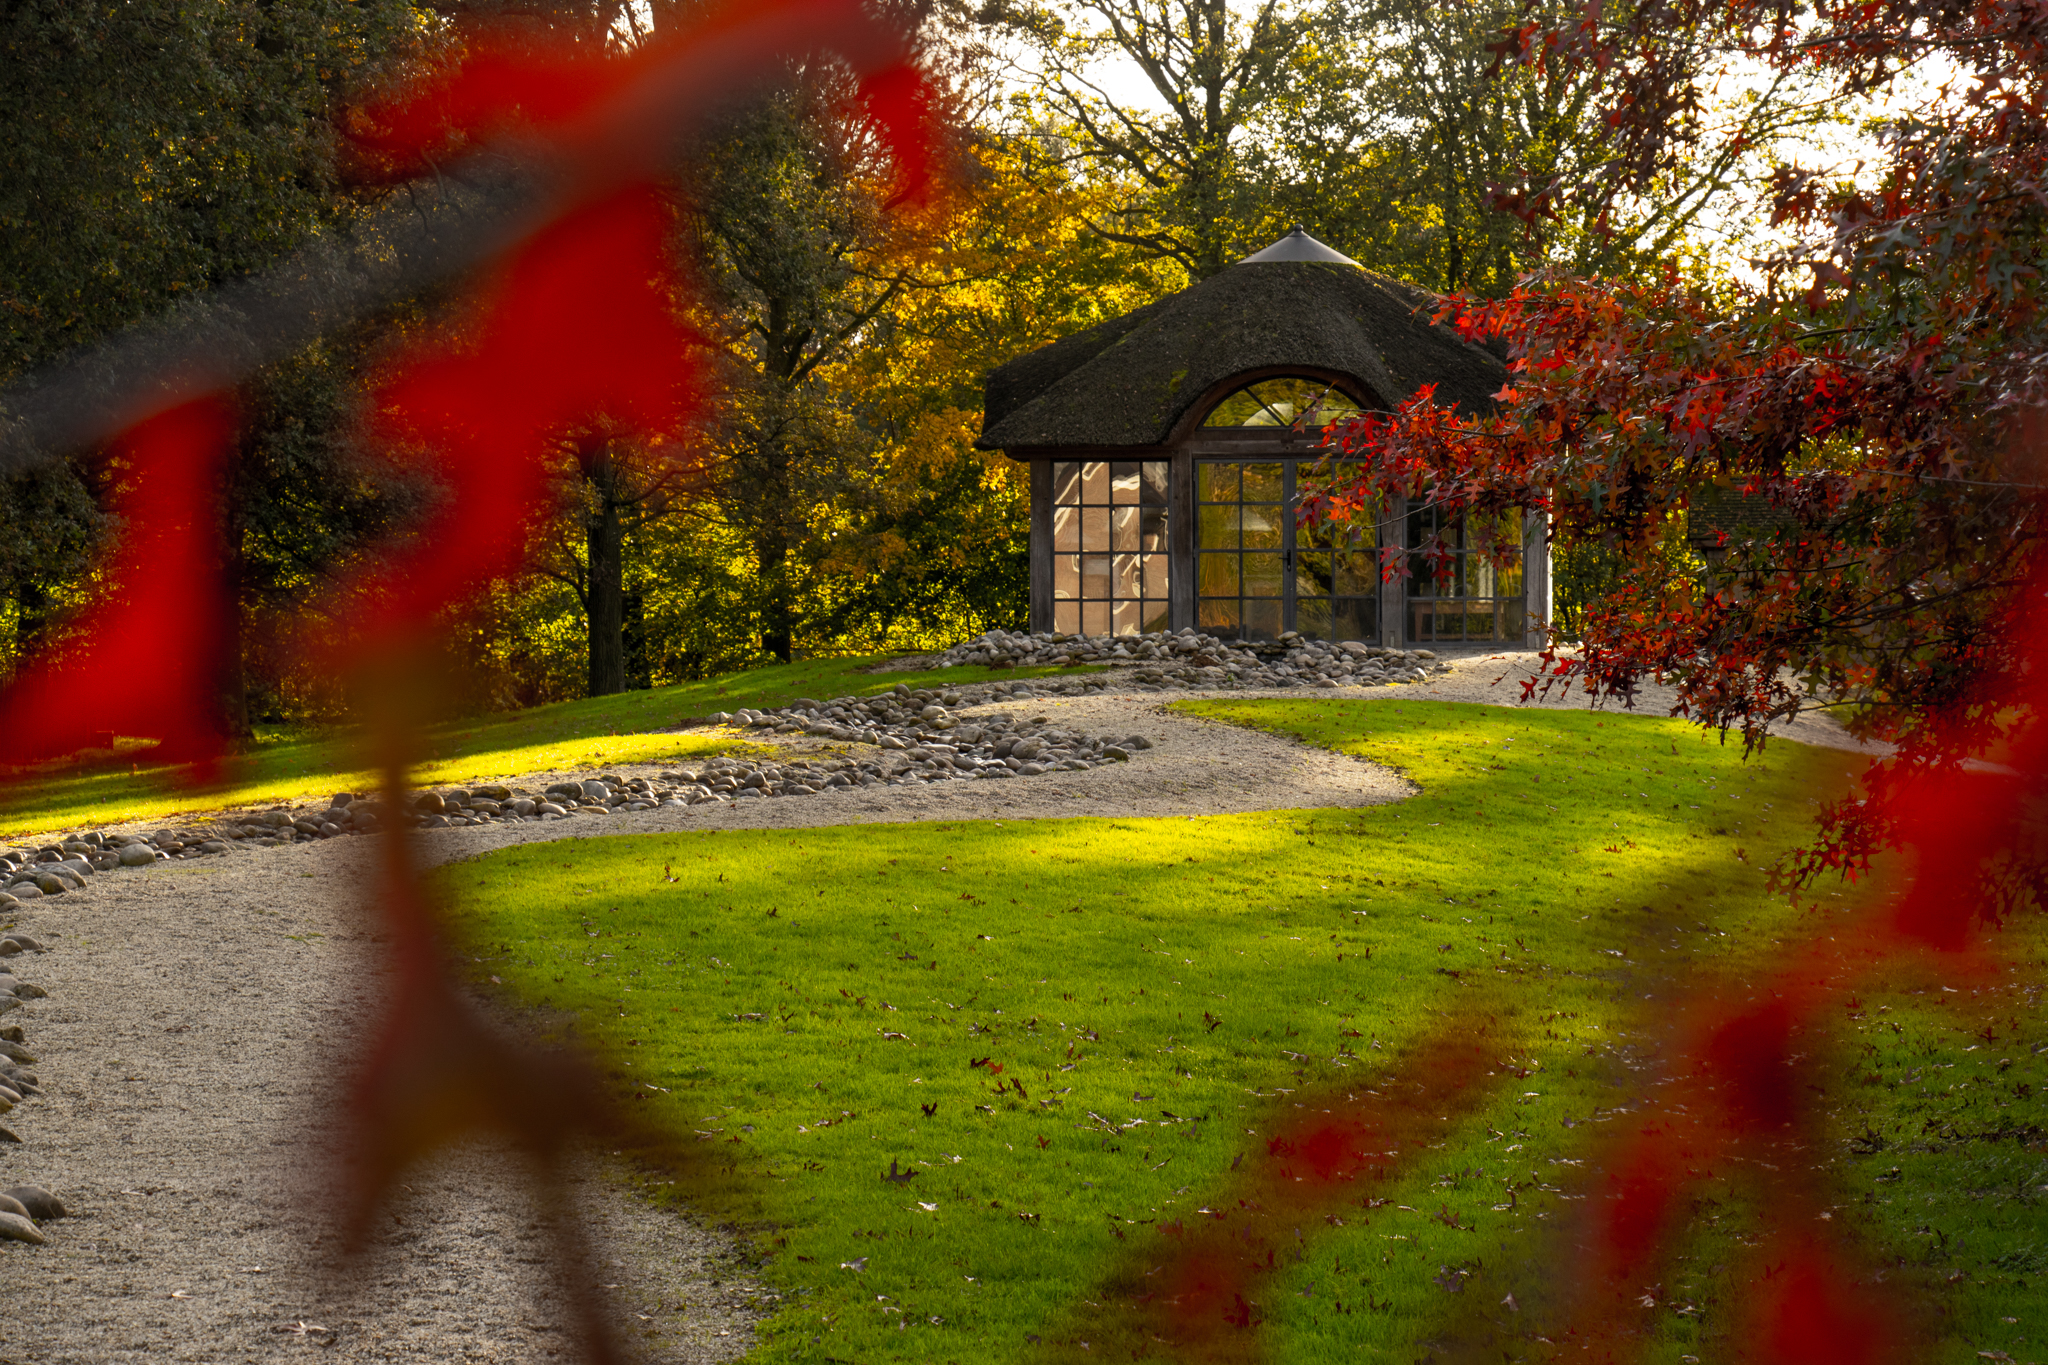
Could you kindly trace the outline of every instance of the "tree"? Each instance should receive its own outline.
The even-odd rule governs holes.
[[[292,637],[329,588],[381,541],[406,527],[433,498],[433,483],[424,472],[365,447],[358,429],[362,356],[374,329],[363,329],[331,338],[263,371],[244,388],[240,432],[226,462],[220,509],[232,637],[224,664],[222,719],[225,734],[247,740],[253,719],[280,720],[307,712],[339,709],[334,683],[306,675]]]
[[[889,184],[872,130],[851,114],[843,72],[825,67],[793,71],[789,83],[739,113],[691,158],[691,233],[707,278],[724,306],[707,329],[723,342],[729,378],[715,436],[711,494],[724,521],[746,536],[762,592],[762,649],[780,660],[791,658],[806,578],[817,557],[816,508],[851,492],[873,443],[844,395],[827,383],[827,369],[845,357],[918,279],[920,264],[907,231],[889,212]]]
[[[1509,209],[1528,212],[1528,186],[1613,173],[1596,108],[1603,87],[1597,71],[1500,65],[1501,30],[1558,13],[1502,0],[1446,6],[1418,0],[1326,0],[1314,5],[1238,7],[1221,0],[1092,0],[1058,8],[1041,5],[1002,11],[1007,27],[1027,38],[1041,66],[1032,121],[1039,132],[1123,192],[1115,210],[1091,218],[1097,230],[1181,263],[1199,279],[1301,223],[1372,267],[1441,290],[1503,293],[1523,271],[1548,263],[1585,273],[1631,273],[1692,242],[1703,211],[1728,191],[1767,173],[1769,153],[1788,138],[1835,116],[1829,104],[1808,98],[1802,74],[1788,71],[1736,97],[1701,91],[1692,113],[1715,137],[1711,151],[1634,176],[1622,192],[1538,235]],[[1117,105],[1100,84],[1101,64],[1115,56],[1137,65],[1166,109],[1151,114]],[[1704,86],[1726,71],[1726,52],[1666,35],[1662,51],[1679,71]]]
[[[1126,189],[1121,204],[1091,221],[1102,235],[1178,262],[1193,278],[1203,278],[1236,261],[1263,217],[1264,186],[1244,172],[1244,144],[1264,127],[1266,114],[1290,85],[1324,79],[1329,53],[1343,44],[1347,27],[1338,5],[1284,8],[1270,0],[1243,14],[1227,0],[1081,0],[1064,7],[1032,3],[997,8],[997,21],[1029,43],[1042,68],[1038,88],[1047,133],[1071,139],[1079,157]],[[1111,99],[1100,83],[1099,64],[1113,53],[1133,61],[1166,107],[1162,114],[1136,110]]]
[[[2043,716],[2030,592],[2040,581],[2044,505],[2037,447],[2048,390],[2048,313],[2040,307],[2048,210],[2033,189],[2048,172],[2048,29],[1999,7],[1903,5],[1751,31],[1752,10],[1703,1],[1679,8],[1680,28],[1777,67],[1823,72],[1851,99],[1932,55],[1964,74],[1889,119],[1880,163],[1860,180],[1784,166],[1761,207],[1791,238],[1756,288],[1702,287],[1676,273],[1628,285],[1536,276],[1497,302],[1453,301],[1446,315],[1468,333],[1506,339],[1516,375],[1496,415],[1457,421],[1422,397],[1394,417],[1362,420],[1343,439],[1366,463],[1333,497],[1357,511],[1390,488],[1472,511],[1512,507],[1550,516],[1556,543],[1606,545],[1623,561],[1619,588],[1586,614],[1584,653],[1550,655],[1552,676],[1624,698],[1649,674],[1677,684],[1683,713],[1761,743],[1767,726],[1812,705],[1844,705],[1854,733],[1900,746],[1868,771],[1861,796],[1829,807],[1817,843],[1782,870],[1793,886],[1832,870],[1860,871],[1928,814],[1915,795],[1994,743],[2012,755],[2041,753]],[[1516,34],[1518,60],[1604,65],[1609,165],[1664,167],[1696,154],[1698,131],[1684,116],[1697,92],[1667,63],[1645,18],[1618,25]],[[1968,876],[1989,878],[1991,913],[2048,889],[2021,803],[1977,812]],[[1705,566],[1680,572],[1659,546],[1664,526],[1710,501],[1731,493],[1770,513],[1727,539]],[[1618,196],[1614,181],[1597,179],[1547,184],[1530,203],[1539,212],[1597,213]]]
[[[595,431],[569,443],[570,465],[561,481],[565,515],[557,521],[539,562],[539,574],[571,590],[586,624],[587,696],[602,696],[649,684],[644,666],[633,668],[627,640],[628,607],[638,607],[626,591],[629,541],[677,513],[699,489],[702,473],[695,459],[674,442],[653,442]]]
[[[338,183],[329,108],[341,94],[411,49],[417,36],[414,9],[403,1],[201,4],[174,1],[143,6],[14,5],[0,12],[0,385],[167,308],[174,302],[259,270],[316,232],[344,230],[357,205]],[[0,491],[0,578],[11,601],[16,658],[44,644],[60,608],[78,596],[108,526],[96,493],[118,474],[90,452],[9,480]],[[300,494],[348,499],[347,483],[280,472],[299,468],[311,414],[271,403],[267,379],[250,394],[252,420],[282,419],[287,429],[246,434],[226,501],[238,605],[253,606],[325,531],[288,525],[309,510]],[[242,683],[233,680],[222,699],[224,732],[247,733]],[[287,364],[272,378],[289,386],[307,372],[304,361]]]

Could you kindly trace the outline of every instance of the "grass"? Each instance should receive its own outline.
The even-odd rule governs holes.
[[[1189,713],[1274,728],[1403,769],[1423,788],[1414,800],[1373,810],[674,834],[511,848],[445,872],[480,972],[501,976],[509,1000],[571,1012],[602,1049],[619,1094],[716,1152],[675,1194],[697,1212],[750,1229],[778,1307],[764,1325],[758,1360],[1096,1358],[1078,1344],[1149,1346],[1100,1304],[1130,1300],[1180,1243],[1238,1212],[1275,1258],[1254,1305],[1278,1361],[1410,1360],[1421,1342],[1469,1331],[1509,1291],[1530,1308],[1504,1330],[1535,1330],[1558,1241],[1596,1176],[1598,1145],[1634,1093],[1656,996],[1716,972],[1735,983],[1815,922],[1767,893],[1760,869],[1803,832],[1811,801],[1844,781],[1851,758],[1782,745],[1750,764],[1678,722],[1416,702],[1184,702]],[[2041,1330],[2023,1306],[2041,1279],[2040,1102],[2010,1087],[2041,1084],[2036,996],[1962,1001],[1903,974],[1859,1003],[1885,1030],[1879,1058],[1843,1055],[1840,1182],[1843,1226],[1909,1258],[1899,1278],[1946,1295],[1948,1334],[1926,1358],[1964,1360]],[[1353,1099],[1429,1031],[1466,1020],[1494,1075],[1365,1190],[1288,1223],[1232,1204],[1310,1097]],[[1749,1186],[1725,1177],[1703,1196],[1723,1205],[1667,1272],[1670,1311],[1645,1315],[1653,1361],[1727,1348]],[[1992,1129],[1954,1093],[1915,1086],[1989,1009],[2004,1017],[2000,1100],[1987,1071],[1968,1103],[2006,1104]],[[2015,933],[2038,963],[2039,926]]]
[[[1009,669],[955,668],[912,674],[869,673],[879,657],[810,660],[701,681],[443,723],[428,730],[426,754],[412,776],[420,786],[515,778],[530,772],[680,761],[732,747],[716,737],[663,734],[659,730],[745,706],[769,708],[806,696],[874,695],[904,682],[919,688],[1100,670],[1048,668]],[[185,767],[148,763],[149,741],[121,740],[113,751],[91,751],[65,763],[17,773],[0,811],[0,835],[11,836],[172,816],[182,812],[303,800],[375,786],[354,732],[340,728],[320,731],[263,731],[252,748],[228,762],[215,782],[195,788]]]

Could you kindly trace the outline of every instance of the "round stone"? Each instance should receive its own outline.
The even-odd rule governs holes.
[[[53,872],[44,872],[36,877],[34,884],[41,894],[48,896],[63,895],[68,888],[66,881]]]
[[[47,1240],[40,1230],[26,1217],[8,1212],[0,1212],[0,1238],[38,1245],[45,1244]]]
[[[0,1191],[4,1195],[20,1203],[27,1210],[27,1216],[43,1221],[61,1219],[68,1216],[68,1210],[61,1200],[45,1188],[34,1185],[17,1185]]]
[[[30,1216],[26,1207],[10,1196],[0,1194],[0,1212],[10,1213],[25,1218]]]

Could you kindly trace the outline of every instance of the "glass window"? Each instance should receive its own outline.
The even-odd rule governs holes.
[[[1359,405],[1328,381],[1288,376],[1257,381],[1230,394],[1213,407],[1202,424],[1206,427],[1291,427],[1320,428],[1340,419],[1358,415]]]
[[[1521,530],[1519,513],[1507,513],[1484,531],[1462,518],[1448,517],[1435,507],[1421,507],[1408,513],[1404,539],[1410,576],[1408,582],[1408,637],[1411,642],[1500,641],[1520,640],[1526,628],[1527,614],[1520,554]],[[1496,546],[1504,544],[1512,551],[1506,563],[1491,563],[1482,553],[1482,543],[1490,540]]]
[[[1197,614],[1205,629],[1229,639],[1271,638],[1287,627],[1319,639],[1378,641],[1379,578],[1376,525],[1303,520],[1298,510],[1311,460],[1203,461],[1197,465]]]
[[[1062,462],[1053,465],[1051,517],[1054,555],[1053,630],[1069,633],[1125,635],[1166,628],[1168,616],[1168,489],[1170,466],[1168,461]]]

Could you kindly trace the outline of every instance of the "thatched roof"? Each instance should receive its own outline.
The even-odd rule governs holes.
[[[1224,381],[1247,372],[1295,366],[1349,376],[1370,407],[1393,407],[1433,380],[1439,400],[1469,411],[1486,411],[1507,377],[1498,358],[1429,321],[1437,299],[1424,291],[1352,265],[1324,259],[1254,260],[1235,265],[1172,296],[1016,359],[987,376],[981,448],[1013,451],[1068,447],[1158,447],[1192,405]]]

